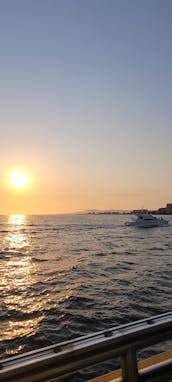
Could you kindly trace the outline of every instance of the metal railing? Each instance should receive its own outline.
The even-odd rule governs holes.
[[[136,352],[141,349],[172,338],[172,312],[168,312],[148,319],[144,319],[130,324],[123,325],[116,327],[77,339],[65,342],[6,359],[0,360],[0,381],[7,382],[43,382],[60,378],[78,371],[84,368],[112,359],[120,357],[121,361],[122,375],[122,382],[153,381],[169,381],[172,377],[172,359],[138,372]]]

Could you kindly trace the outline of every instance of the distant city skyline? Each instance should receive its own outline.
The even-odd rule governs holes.
[[[1,154],[0,179],[0,214],[24,213],[35,214],[68,213],[91,209],[106,210],[104,209],[128,210],[144,208],[155,209],[162,207],[172,200],[172,180],[170,176],[172,157],[171,144],[172,140],[171,117],[172,91],[172,49],[171,45],[172,25],[172,2],[168,0],[85,0],[39,0],[35,1],[9,0],[2,0],[0,6],[0,51],[1,55],[0,70],[0,90],[1,102],[0,123],[1,129],[0,150]],[[23,188],[9,182],[9,178],[20,172],[29,180]],[[22,182],[22,178],[18,174],[18,182]]]

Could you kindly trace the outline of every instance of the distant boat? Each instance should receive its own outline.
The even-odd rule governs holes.
[[[129,222],[125,225],[130,226],[135,226],[141,228],[146,228],[161,227],[165,227],[169,225],[169,222],[166,220],[162,218],[157,218],[147,212],[145,213],[146,212],[141,213],[143,212],[137,214],[137,219],[134,221]]]

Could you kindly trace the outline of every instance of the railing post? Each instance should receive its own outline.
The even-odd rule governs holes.
[[[134,349],[131,348],[127,350],[127,351],[123,356],[121,359],[122,375],[122,381],[125,382],[137,382],[139,381],[139,377],[137,363],[136,353]]]

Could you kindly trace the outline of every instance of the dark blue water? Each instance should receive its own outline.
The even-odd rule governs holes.
[[[171,310],[172,302],[171,294],[172,288],[171,276],[172,264],[171,256],[172,252],[172,223],[169,227],[146,229],[141,229],[134,227],[128,227],[124,224],[132,218],[128,215],[103,215],[33,216],[13,215],[9,217],[0,216],[0,320],[1,324],[0,337],[0,346],[1,358],[21,353],[111,327],[120,324],[162,313]],[[85,380],[81,375],[79,380]]]

